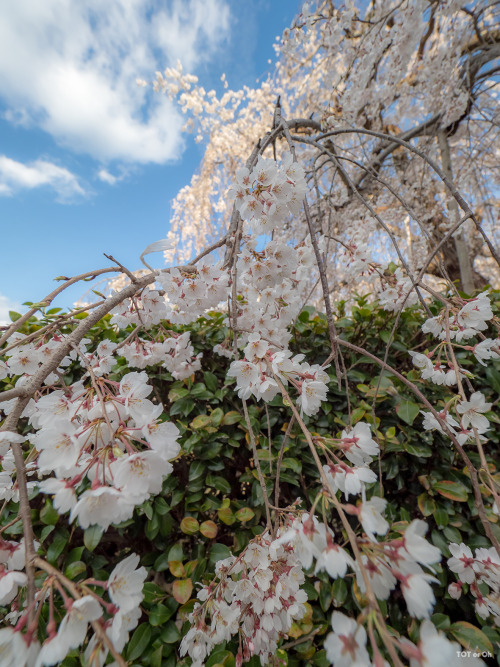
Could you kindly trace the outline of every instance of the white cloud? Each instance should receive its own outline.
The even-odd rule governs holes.
[[[115,185],[121,178],[116,176],[112,174],[107,170],[103,168],[99,170],[97,175],[99,179],[100,180],[110,185]]]
[[[9,311],[13,311],[17,312],[26,310],[21,305],[13,301],[6,296],[0,294],[0,326],[4,326],[10,324],[11,322],[9,315]]]
[[[7,106],[5,117],[13,122],[37,126],[48,132],[60,143],[74,151],[89,154],[102,162],[113,160],[143,163],[161,163],[179,156],[182,146],[180,130],[183,120],[176,108],[166,99],[136,85],[136,78],[153,79],[155,70],[160,70],[180,59],[185,70],[191,70],[204,61],[208,61],[226,38],[230,24],[229,0],[170,0],[167,10],[162,0],[42,0],[17,0],[3,4],[0,26],[0,64],[1,94]]]
[[[0,155],[0,195],[8,196],[21,189],[30,189],[45,186],[53,188],[57,192],[59,201],[66,201],[78,196],[85,195],[85,191],[80,185],[76,176],[69,171],[50,162],[39,159],[29,164],[24,164],[9,158],[4,155]]]

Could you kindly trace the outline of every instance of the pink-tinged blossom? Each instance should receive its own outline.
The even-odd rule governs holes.
[[[9,431],[0,431],[0,456],[2,457],[6,455],[9,450],[12,443],[16,443],[21,444],[26,440],[26,437],[19,434],[15,432]]]
[[[408,575],[402,577],[401,584],[401,589],[410,615],[420,619],[423,618],[429,618],[435,603],[435,597],[429,582],[439,583],[439,580],[432,576],[424,573],[417,573]]]
[[[346,458],[357,466],[363,467],[371,463],[374,456],[378,455],[379,451],[379,445],[372,439],[371,434],[370,425],[363,422],[358,422],[353,429],[342,431],[341,438],[341,446],[345,454]]]
[[[370,580],[373,591],[376,597],[381,600],[387,600],[391,592],[397,586],[397,581],[390,568],[389,562],[384,555],[377,558],[373,556],[368,557],[366,554],[362,554],[361,559],[367,574]],[[356,581],[362,593],[366,593],[366,586],[359,565],[355,562]]]
[[[118,564],[111,573],[107,583],[107,588],[112,601],[119,607],[122,613],[128,612],[139,606],[144,596],[142,592],[145,579],[147,575],[147,570],[143,567],[138,568],[139,560],[139,556],[134,553]]]
[[[70,609],[59,625],[58,632],[62,642],[66,645],[68,651],[81,645],[85,638],[89,622],[99,619],[102,615],[103,611],[98,601],[90,595],[86,595],[72,602]]]
[[[106,531],[111,523],[119,523],[131,517],[134,509],[134,499],[116,489],[111,487],[102,486],[95,489],[89,489],[82,494],[76,504],[71,511],[70,518],[70,524],[78,517],[81,528],[85,529],[92,525],[99,525]]]
[[[158,494],[161,490],[163,480],[173,469],[171,464],[163,459],[159,454],[150,450],[149,451],[139,452],[129,456],[125,455],[114,462],[111,466],[115,487],[121,490],[128,495],[137,497],[144,500],[151,494]],[[134,505],[139,503],[134,500]]]
[[[64,659],[70,650],[67,643],[65,634],[58,633],[48,638],[42,645],[35,664],[35,667],[59,665]]]
[[[449,548],[452,557],[447,562],[448,568],[457,574],[461,582],[469,584],[475,580],[474,563],[473,555],[471,549],[463,543],[459,545],[455,543],[450,543]]]
[[[326,571],[332,579],[345,576],[348,567],[354,569],[354,561],[347,551],[338,545],[330,542],[320,554],[316,563],[315,573],[325,569]]]
[[[153,422],[145,425],[142,429],[142,433],[152,449],[158,453],[163,459],[168,460],[174,459],[179,454],[180,446],[177,440],[181,432],[173,422]]]
[[[24,666],[27,662],[29,651],[21,633],[10,627],[4,627],[0,629],[0,663],[2,667],[17,667]]]
[[[489,421],[482,413],[488,412],[491,407],[491,403],[486,403],[484,395],[480,392],[474,392],[471,396],[469,401],[463,401],[458,404],[456,408],[457,413],[462,414],[462,426],[466,429],[470,425],[478,430],[479,433],[484,433],[489,427]]]
[[[488,365],[484,362],[491,359],[496,359],[500,357],[500,339],[493,340],[488,338],[475,345],[473,349],[473,353],[476,358],[483,366]]]
[[[343,464],[341,465],[324,465],[323,469],[334,490],[340,490],[344,493],[346,500],[351,495],[356,495],[362,492],[366,484],[376,482],[377,476],[373,471],[365,467],[350,467]]]
[[[385,499],[375,496],[368,501],[363,502],[359,509],[359,519],[365,532],[371,541],[376,541],[375,534],[381,535],[385,535],[389,528],[389,524],[382,515],[385,510],[387,503]]]
[[[336,611],[332,613],[331,623],[333,632],[329,633],[324,642],[324,648],[326,652],[327,659],[336,667],[365,667],[371,663],[369,655],[366,647],[367,634],[363,626],[357,623],[355,619],[346,616],[340,612]]]
[[[43,493],[54,494],[53,499],[53,505],[60,515],[72,510],[76,504],[77,500],[74,487],[69,481],[53,478],[49,478],[40,482],[40,489]]]
[[[438,632],[431,620],[425,619],[420,626],[420,639],[417,646],[413,644],[407,639],[403,637],[402,644],[402,651],[410,660],[410,667],[440,667],[464,664],[468,664],[468,660],[464,658],[459,657],[462,649],[458,643],[454,642],[450,642],[442,632]],[[480,660],[474,660],[474,665],[479,666],[484,663]]]
[[[0,605],[4,606],[10,603],[16,596],[19,587],[25,585],[27,581],[27,578],[25,573],[14,570],[6,570],[0,565]]]
[[[427,522],[415,518],[406,529],[404,536],[404,547],[408,557],[423,565],[429,565],[437,563],[441,560],[441,553],[439,548],[429,543],[424,537],[428,529]]]
[[[489,299],[488,292],[486,291],[478,295],[478,297],[468,302],[462,307],[457,316],[457,321],[460,327],[471,329],[478,331],[482,331],[487,328],[487,322],[493,318],[493,314]]]
[[[326,385],[320,381],[310,380],[306,380],[302,383],[300,395],[297,401],[297,406],[301,408],[304,413],[309,416],[315,415],[318,412],[322,402],[326,400],[328,389]]]
[[[129,632],[136,627],[142,614],[142,610],[138,606],[126,611],[120,608],[118,612],[114,616],[111,628],[108,633],[117,651],[122,652],[129,638]]]

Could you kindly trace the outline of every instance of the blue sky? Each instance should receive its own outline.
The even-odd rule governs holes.
[[[179,131],[183,119],[165,97],[135,86],[136,78],[153,80],[154,72],[181,61],[184,70],[196,74],[204,88],[221,90],[220,77],[224,71],[231,89],[253,84],[274,65],[273,41],[291,22],[300,3],[296,0],[109,0],[17,0],[4,6],[0,26],[0,221],[1,237],[0,288],[0,322],[5,320],[9,309],[19,310],[23,301],[38,301],[55,287],[54,276],[72,275],[110,265],[103,253],[110,253],[131,269],[139,268],[139,256],[146,245],[167,235],[172,199],[189,180],[200,161],[203,149]],[[75,287],[55,304],[66,308],[83,293],[82,287]]]

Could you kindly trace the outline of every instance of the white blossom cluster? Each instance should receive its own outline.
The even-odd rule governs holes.
[[[214,265],[208,260],[201,260],[197,266],[196,272],[186,273],[176,269],[160,273],[157,279],[165,291],[167,299],[168,311],[166,319],[175,324],[188,324],[196,320],[208,310],[217,306],[222,302],[227,301],[229,280],[228,272],[222,269],[220,265]]]
[[[429,618],[435,602],[435,598],[430,583],[439,583],[437,579],[423,570],[422,565],[432,570],[431,566],[441,560],[440,550],[428,542],[424,537],[428,527],[424,521],[416,519],[407,526],[401,538],[382,542],[376,542],[375,534],[383,535],[387,533],[389,525],[383,516],[386,506],[386,500],[373,496],[369,501],[364,501],[357,507],[345,507],[351,513],[357,515],[365,533],[374,544],[372,548],[367,547],[361,557],[362,563],[368,577],[375,596],[380,600],[386,600],[399,582],[410,615],[419,618]],[[299,555],[300,561],[306,569],[316,559],[316,571],[326,570],[332,578],[344,577],[348,566],[355,571],[357,583],[362,593],[366,593],[366,586],[360,565],[344,549],[334,542],[334,535],[331,529],[308,515],[304,515],[301,521],[296,520],[288,532],[281,538],[282,542],[290,543]]]
[[[303,304],[301,294],[310,281],[315,265],[314,252],[309,235],[303,242],[294,247],[282,241],[270,241],[261,252],[247,248],[239,254],[237,263],[238,291],[242,300],[237,301],[237,328],[242,334],[241,339],[243,343],[247,333],[258,333],[281,348],[289,342],[291,335],[288,328],[299,314]],[[320,238],[318,242],[320,249],[324,250],[324,239]]]
[[[2,431],[0,434],[0,461],[2,468],[0,475],[0,500],[19,502],[19,490],[14,478],[16,469],[13,451],[10,445],[13,443],[23,444],[27,438],[11,431]],[[26,471],[28,478],[32,476],[36,473],[36,465],[34,462],[26,463]],[[27,489],[29,494],[38,484],[38,481],[27,481]],[[4,402],[0,406],[4,408],[6,413],[12,408]]]
[[[0,606],[6,606],[12,602],[17,595],[18,588],[26,585],[27,581],[26,575],[23,571],[25,567],[25,541],[23,537],[20,542],[0,538]],[[37,541],[34,548],[38,547]]]
[[[488,291],[484,291],[474,298],[469,300],[455,313],[447,317],[445,309],[438,315],[427,320],[422,326],[422,331],[444,340],[449,336],[450,340],[455,340],[459,343],[477,335],[488,327],[488,323],[493,317]],[[484,358],[491,358],[488,355]]]
[[[129,343],[120,348],[120,355],[124,357],[128,363],[129,367],[143,369],[147,367],[160,364],[170,372],[176,380],[182,380],[189,377],[201,368],[202,353],[195,355],[190,340],[190,331],[179,335],[169,331],[169,336],[161,340],[164,336],[159,336],[158,340],[148,340],[138,337]]]
[[[95,582],[91,579],[86,585],[97,583],[103,586],[109,595],[111,602],[107,602],[96,593],[84,595],[75,599],[65,593],[63,588],[59,586],[59,591],[63,597],[65,614],[59,624],[56,623],[52,602],[46,627],[47,639],[40,645],[36,634],[28,625],[27,610],[22,614],[14,627],[5,627],[0,630],[0,654],[2,667],[37,667],[59,665],[71,650],[81,647],[87,635],[89,623],[96,622],[108,636],[117,651],[121,652],[128,640],[130,631],[136,627],[142,612],[139,607],[143,597],[143,586],[147,573],[144,567],[138,568],[139,556],[132,554],[118,564],[111,573],[107,582]],[[102,644],[102,640],[95,633],[90,639],[84,654],[87,664],[103,666],[108,654],[108,648]],[[35,607],[42,602],[45,591],[41,590],[34,602]],[[0,545],[0,557],[3,557],[6,548]],[[18,549],[13,557],[18,559],[22,549]],[[51,589],[49,596],[55,594]]]
[[[30,438],[38,452],[37,469],[42,475],[55,474],[39,484],[44,493],[54,494],[54,506],[60,514],[70,511],[70,521],[78,519],[82,529],[96,524],[106,529],[112,523],[119,523],[131,517],[135,506],[143,503],[150,495],[159,493],[164,479],[173,470],[170,461],[179,453],[178,428],[170,422],[158,421],[164,406],[152,403],[147,397],[153,389],[147,382],[147,374],[131,372],[124,376],[120,383],[101,379],[97,391],[88,390],[81,381],[39,397],[37,401],[32,400],[25,412],[36,431]]]
[[[421,329],[426,333],[431,333],[442,340],[433,351],[427,354],[410,351],[414,366],[420,370],[422,379],[428,379],[438,385],[453,386],[465,378],[473,378],[472,374],[459,366],[450,359],[448,346],[457,345],[461,348],[471,351],[482,365],[486,365],[485,360],[500,358],[499,339],[485,338],[474,346],[460,344],[462,340],[477,336],[483,336],[482,332],[488,328],[488,322],[494,318],[487,290],[473,299],[467,300],[464,305],[450,316],[446,316],[447,310],[443,310],[440,314],[426,321]],[[469,399],[456,396],[461,400],[451,401],[438,415],[447,425],[448,429],[462,445],[468,441],[473,440],[477,437],[481,440],[491,424],[485,414],[491,409],[492,404],[487,402],[482,392],[472,390]],[[446,433],[438,419],[430,412],[424,412],[424,429]],[[442,354],[446,354],[446,365],[441,362]],[[453,404],[456,418],[449,413]],[[433,362],[433,357],[437,352],[437,357]]]
[[[493,546],[489,549],[477,548],[474,557],[470,548],[463,543],[459,544],[453,543],[448,546],[452,556],[447,562],[449,569],[458,575],[458,581],[449,585],[448,592],[453,599],[460,599],[464,585],[468,585],[469,590],[476,599],[475,606],[476,613],[484,620],[491,615],[496,626],[500,626],[500,558]]]
[[[292,358],[292,352],[288,350],[277,350],[256,333],[249,336],[244,359],[231,362],[227,375],[236,378],[236,388],[240,398],[248,399],[252,394],[258,400],[271,401],[279,391],[278,378],[285,385],[289,383],[295,387],[299,393],[297,404],[305,414],[312,415],[317,413],[322,402],[326,400],[328,389],[329,376],[319,364],[310,365],[303,361],[305,355],[296,355]]]
[[[326,638],[324,644],[328,661],[336,667],[371,666],[377,667],[381,664],[387,665],[387,662],[371,661],[366,647],[367,639],[367,632],[362,624],[338,611],[334,611],[331,618],[332,631]],[[399,646],[401,651],[409,661],[410,667],[437,667],[443,665],[458,665],[457,657],[462,652],[459,644],[455,642],[450,642],[442,632],[438,631],[433,623],[427,619],[422,622],[420,629],[420,638],[417,645],[404,638],[400,639]],[[483,660],[474,660],[474,665],[484,665]]]
[[[260,657],[261,665],[268,665],[271,657],[276,652],[279,639],[286,635],[293,621],[304,617],[307,595],[300,587],[305,579],[299,555],[291,545],[287,545],[279,538],[274,540],[267,531],[250,543],[238,558],[232,556],[215,564],[216,577],[208,586],[204,586],[198,594],[199,602],[190,616],[192,626],[181,642],[180,656],[188,654],[192,659],[192,667],[201,667],[215,646],[225,641],[229,641],[233,635],[240,634],[240,645],[235,663],[240,665],[255,655]]]
[[[386,278],[386,283],[382,282],[382,287],[378,294],[378,299],[381,306],[386,310],[390,312],[394,312],[404,308],[409,308],[419,302],[418,296],[414,290],[412,281],[409,277],[404,275],[401,268],[397,268],[393,276]]]
[[[370,425],[360,421],[351,429],[342,431],[341,438],[337,441],[332,440],[333,444],[344,453],[345,458],[354,465],[351,466],[334,454],[335,460],[322,467],[334,492],[341,491],[347,500],[350,495],[357,495],[365,490],[365,484],[375,482],[377,478],[376,474],[367,467],[379,453],[379,446],[371,437]]]
[[[277,225],[281,224],[288,215],[297,215],[301,210],[306,190],[305,174],[301,165],[293,160],[291,152],[284,152],[280,168],[274,160],[265,158],[259,155],[257,162],[251,171],[246,167],[239,168],[236,173],[237,186],[229,192],[230,196],[235,199],[235,205],[244,221],[248,221],[252,230],[256,235],[263,234],[270,234]]]
[[[145,288],[139,297],[125,300],[112,310],[111,324],[123,329],[131,325],[147,327],[158,324],[164,319],[174,324],[188,324],[194,321],[210,309],[227,300],[229,280],[228,274],[218,265],[214,265],[207,260],[201,260],[194,271],[186,271],[175,268],[157,273],[157,281],[164,291]]]

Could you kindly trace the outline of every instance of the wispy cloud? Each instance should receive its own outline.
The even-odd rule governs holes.
[[[26,310],[22,306],[8,297],[4,295],[0,294],[0,326],[9,325],[11,322],[9,315],[9,311],[13,311],[17,312]]]
[[[179,156],[182,149],[180,130],[183,120],[176,108],[165,98],[135,85],[136,78],[151,79],[155,71],[180,59],[186,71],[210,59],[227,37],[230,25],[229,0],[171,0],[167,6],[158,0],[42,0],[18,0],[5,3],[0,24],[0,63],[1,95],[7,108],[4,118],[30,126],[37,126],[49,133],[61,144],[77,152],[88,154],[103,163],[113,160],[136,163],[161,163]]]
[[[98,179],[105,183],[110,185],[114,185],[118,182],[123,179],[123,175],[119,176],[114,175],[104,168],[101,168],[97,174]]]
[[[4,155],[0,155],[0,195],[9,196],[22,189],[30,189],[47,186],[55,190],[58,196],[58,200],[63,202],[73,200],[75,196],[82,196],[86,194],[75,175],[66,169],[50,162],[40,159],[28,164],[24,164],[9,158]]]

